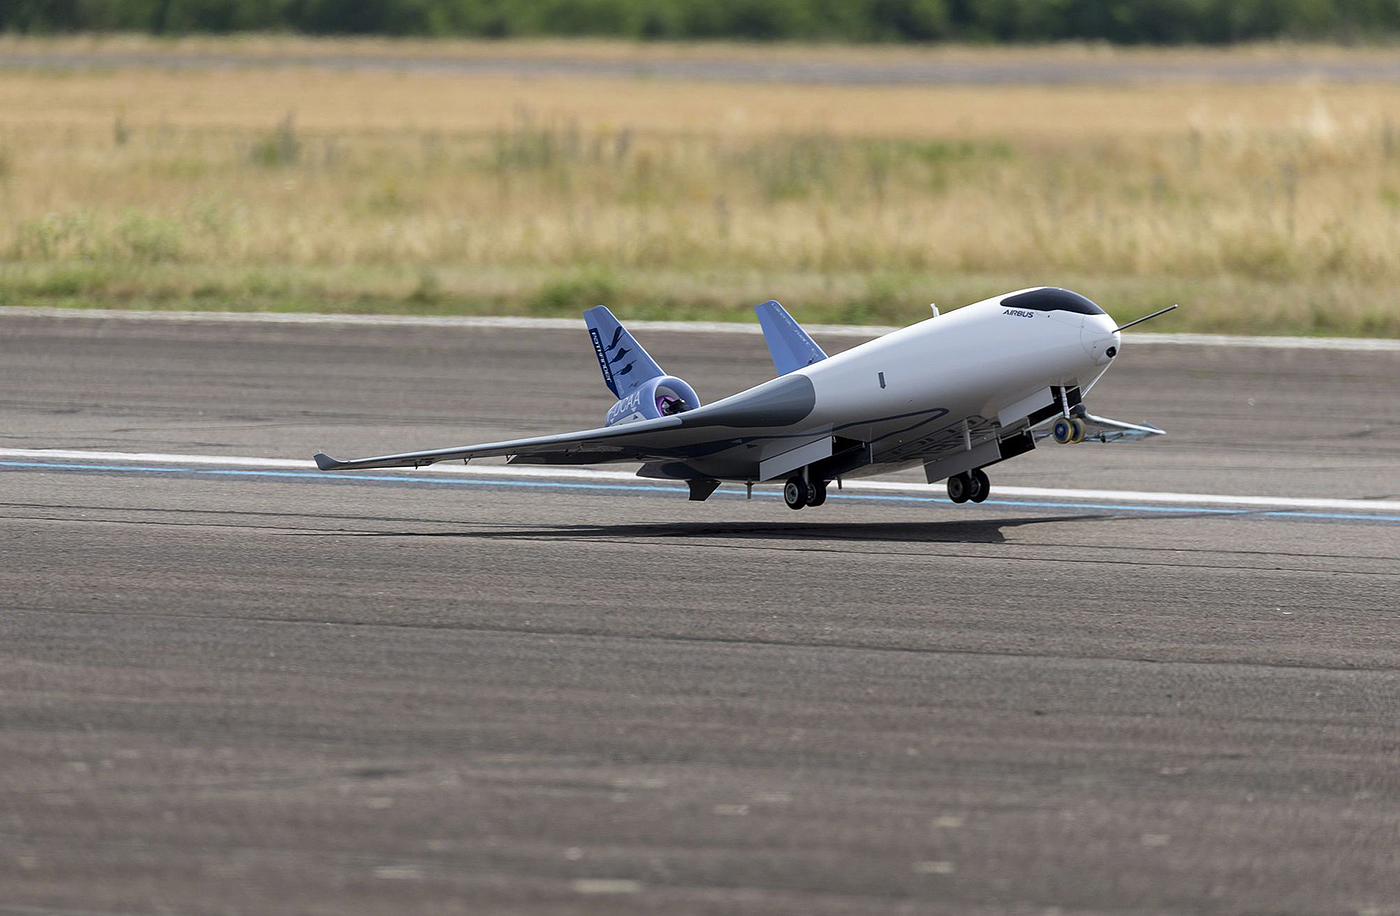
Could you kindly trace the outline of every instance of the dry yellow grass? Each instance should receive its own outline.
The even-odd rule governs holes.
[[[267,130],[291,110],[304,131],[361,133],[388,131],[471,133],[513,127],[520,112],[589,130],[629,129],[642,134],[710,134],[740,138],[800,133],[869,138],[997,138],[1016,143],[1183,136],[1192,132],[1240,137],[1300,133],[1329,139],[1400,121],[1400,85],[1287,85],[1206,84],[1127,86],[861,86],[694,82],[642,79],[479,76],[330,69],[330,67],[176,71],[160,69],[61,73],[0,72],[0,126],[94,127],[107,134],[117,117],[134,126],[162,126],[173,129]]]
[[[1302,84],[1097,87],[861,87],[671,82],[662,80],[522,78],[255,67],[233,71],[0,72],[0,292],[5,302],[48,300],[220,306],[572,311],[605,296],[633,312],[730,313],[758,297],[783,297],[804,314],[839,319],[907,320],[927,306],[1035,283],[1072,284],[1124,311],[1180,300],[1188,304],[1178,328],[1400,334],[1400,86]],[[494,48],[544,55],[557,45]]]

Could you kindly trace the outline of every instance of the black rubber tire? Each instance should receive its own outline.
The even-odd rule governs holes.
[[[795,476],[787,480],[784,489],[784,499],[786,504],[790,509],[799,510],[808,505],[809,487],[806,481],[801,476]]]
[[[988,497],[990,490],[990,482],[986,473],[982,469],[978,469],[971,472],[972,490],[969,498],[974,503],[982,503]]]
[[[808,506],[813,507],[817,507],[823,505],[827,498],[827,484],[823,481],[814,481],[811,486],[812,492],[808,499]]]
[[[970,497],[971,481],[965,474],[952,475],[947,480],[947,489],[950,500],[957,504],[966,503]]]

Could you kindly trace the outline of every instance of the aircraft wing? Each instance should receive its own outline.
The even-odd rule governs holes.
[[[323,471],[426,466],[441,461],[506,456],[518,463],[549,464],[586,464],[618,461],[693,458],[722,451],[745,441],[768,438],[790,432],[807,417],[816,402],[811,382],[803,375],[788,375],[717,402],[675,415],[561,434],[341,461],[322,453],[315,454],[316,465]]]
[[[620,460],[669,457],[671,450],[662,446],[663,437],[656,435],[669,430],[678,430],[682,425],[680,417],[664,417],[617,426],[553,435],[341,461],[322,453],[314,455],[318,468],[324,471],[426,466],[440,461],[507,456],[524,459],[526,463],[595,463]]]

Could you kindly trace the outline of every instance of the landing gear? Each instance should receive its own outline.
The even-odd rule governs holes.
[[[985,472],[979,469],[970,472],[972,483],[972,490],[969,497],[972,502],[977,503],[981,503],[988,497],[990,490],[990,482],[988,477]]]
[[[813,494],[811,485],[801,476],[793,476],[786,482],[783,493],[785,502],[790,509],[797,510],[801,509],[808,505]]]
[[[1084,422],[1076,417],[1062,417],[1055,422],[1052,428],[1052,437],[1058,444],[1069,444],[1083,442],[1087,431]]]
[[[825,481],[810,481],[800,475],[795,475],[786,482],[783,492],[785,503],[790,508],[796,510],[809,506],[817,507],[825,503],[827,496],[827,486]]]
[[[951,476],[947,480],[947,488],[949,497],[954,503],[961,504],[969,501],[980,503],[986,499],[990,491],[990,484],[988,476],[981,469]]]

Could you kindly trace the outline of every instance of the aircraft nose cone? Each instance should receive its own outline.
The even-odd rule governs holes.
[[[1121,338],[1111,318],[1106,315],[1087,317],[1081,332],[1081,342],[1096,366],[1105,366],[1117,355],[1121,342]]]

